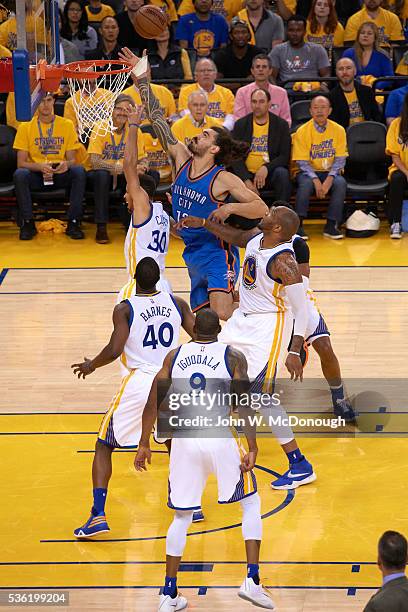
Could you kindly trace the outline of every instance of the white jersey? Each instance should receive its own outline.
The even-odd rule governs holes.
[[[207,379],[231,379],[231,374],[226,359],[226,355],[228,347],[226,344],[217,341],[211,342],[192,342],[181,345],[173,361],[172,370],[171,375],[173,379],[188,379],[197,374],[202,375]]]
[[[165,270],[165,258],[167,254],[169,243],[170,223],[168,214],[163,210],[163,206],[161,202],[151,202],[151,213],[149,217],[143,224],[136,226],[133,225],[133,220],[131,220],[125,241],[124,252],[129,280],[133,280],[135,273],[137,263],[145,257],[150,257],[154,259],[159,266],[161,275],[163,275]]]
[[[158,292],[150,295],[135,295],[125,300],[131,306],[130,327],[130,332],[122,354],[121,361],[125,367],[131,370],[139,368],[147,372],[158,371],[161,367],[165,357],[169,351],[177,347],[182,319],[181,313],[172,295],[166,292]]]
[[[291,252],[294,256],[294,252],[291,241],[285,242],[271,248],[265,248],[262,246],[263,234],[261,233],[253,237],[247,244],[244,259],[242,277],[239,292],[240,302],[239,307],[239,311],[246,314],[251,314],[284,312],[290,309],[287,300],[284,287],[279,279],[275,279],[270,276],[267,271],[268,265],[277,255],[283,252]]]

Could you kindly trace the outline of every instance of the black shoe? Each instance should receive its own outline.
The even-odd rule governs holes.
[[[20,228],[20,232],[19,237],[20,240],[31,240],[37,234],[37,230],[33,219],[29,219],[31,220],[24,220]]]
[[[71,238],[75,240],[83,239],[84,238],[84,234],[80,227],[80,222],[74,219],[72,220],[68,220],[68,225],[66,230],[66,234]]]
[[[303,224],[301,224],[298,229],[297,231],[297,235],[301,237],[306,241],[310,238],[309,237],[306,233],[304,229]]]
[[[109,243],[109,235],[108,237],[107,231],[106,224],[97,224],[97,229],[95,239],[97,243],[101,244],[105,244]]]
[[[337,228],[337,226],[334,222],[330,223],[328,221],[325,226],[323,233],[324,236],[335,240],[341,239],[345,238],[341,231]]]

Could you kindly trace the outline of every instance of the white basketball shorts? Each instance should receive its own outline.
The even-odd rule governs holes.
[[[308,290],[307,295],[308,321],[305,333],[305,341],[309,346],[320,337],[329,337],[330,333],[322,316],[317,306],[316,299],[311,290]]]
[[[240,449],[236,440],[232,437],[229,438],[173,438],[170,456],[168,506],[173,509],[180,510],[193,510],[201,508],[201,500],[208,476],[212,473],[216,475],[218,490],[218,503],[223,504],[236,502],[256,492],[257,488],[256,478],[252,471],[244,473],[240,469],[241,455],[244,451]]]

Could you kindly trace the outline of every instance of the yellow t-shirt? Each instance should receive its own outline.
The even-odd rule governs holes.
[[[246,166],[249,172],[256,173],[261,166],[269,162],[268,145],[268,141],[269,119],[265,125],[260,125],[253,119],[253,133],[250,151],[246,160]]]
[[[299,127],[293,137],[293,150],[292,157],[294,161],[299,161],[303,160],[308,161],[316,172],[325,172],[329,171],[334,161],[334,157],[343,157],[348,156],[346,138],[346,133],[343,127],[333,121],[328,120],[326,129],[322,134],[315,129],[313,119]]]
[[[43,20],[38,17],[36,19],[32,16],[27,16],[25,22],[28,48],[35,47],[34,38],[34,31],[35,33],[37,42],[45,43],[46,39]],[[6,47],[12,51],[17,48],[17,32],[16,17],[11,17],[0,25],[0,44]]]
[[[401,14],[398,16],[402,19],[408,18],[408,0],[405,0],[403,5],[401,9]],[[395,6],[396,2],[391,0],[388,0],[387,5],[387,9],[395,13]]]
[[[305,41],[309,42],[323,45],[326,49],[335,46],[343,46],[344,38],[344,28],[339,21],[337,25],[335,31],[331,34],[326,34],[322,26],[321,25],[316,33],[312,33],[310,28],[311,26],[310,21],[307,21]]]
[[[10,50],[6,47],[0,44],[0,57],[3,58],[8,58],[12,57],[12,54]]]
[[[56,115],[53,123],[40,123],[37,117],[28,122],[22,122],[18,128],[13,147],[18,150],[27,151],[29,155],[29,162],[40,163],[47,161],[50,163],[56,163],[66,160],[66,151],[76,150],[80,149],[77,135],[72,122]]]
[[[284,0],[284,3],[287,9],[291,11],[294,14],[296,12],[297,0]]]
[[[144,144],[147,158],[149,165],[149,169],[158,171],[160,175],[160,182],[167,182],[171,181],[172,172],[170,160],[168,154],[164,151],[158,138],[154,138],[150,133],[143,133]]]
[[[388,129],[386,140],[386,154],[391,156],[392,155],[398,155],[404,165],[408,168],[408,144],[403,144],[401,140],[399,135],[401,118],[399,117],[392,121]],[[394,163],[389,167],[389,177],[398,169]]]
[[[173,0],[150,0],[150,4],[157,6],[163,10],[168,16],[170,22],[174,22],[178,21],[178,17],[174,2]]]
[[[211,9],[212,12],[219,14],[225,17],[229,22],[242,9],[244,4],[244,0],[214,0]],[[182,0],[182,1],[178,9],[179,16],[196,12],[195,11],[194,6],[192,0]]]
[[[112,7],[108,5],[102,4],[100,12],[96,14],[90,11],[90,7],[88,5],[85,7],[87,12],[88,20],[91,24],[97,22],[95,23],[99,23],[106,17],[111,16],[115,16],[115,12]]]
[[[94,134],[90,139],[88,147],[88,155],[95,154],[101,156],[103,161],[115,163],[117,161],[123,161],[124,153],[129,129],[126,124],[124,132],[120,133],[115,132],[105,135],[106,136]],[[139,129],[137,138],[138,160],[140,160],[146,157],[143,136]]]
[[[166,118],[176,114],[176,106],[174,98],[171,92],[164,86],[152,83],[151,86],[153,93],[158,100]],[[131,96],[137,106],[142,105],[141,97],[137,88],[133,85],[125,90],[121,93]],[[149,124],[145,111],[142,116],[143,119],[142,124]]]
[[[364,118],[360,105],[358,101],[357,94],[355,89],[351,92],[344,92],[347,102],[349,109],[350,117],[350,121],[349,125],[354,125],[352,124],[363,122]]]
[[[95,92],[93,97],[86,103],[84,103],[84,98],[80,91],[77,91],[74,96],[78,100],[79,97],[82,96],[82,101],[83,105],[91,107],[96,110],[94,111],[97,113],[98,106],[105,109],[106,100],[106,96],[110,97],[109,96],[113,94],[106,89],[100,88]],[[64,108],[64,118],[71,120],[75,127],[75,129],[78,129],[78,125],[77,118],[72,98],[68,98],[65,103]]]
[[[83,166],[86,171],[92,170],[92,168],[87,150],[83,144],[79,143],[80,147],[76,150],[76,154],[75,159],[76,164]]]
[[[380,43],[386,43],[394,41],[404,40],[404,36],[399,18],[393,13],[384,9],[380,8],[376,19],[372,19],[368,14],[365,7],[357,12],[348,19],[345,30],[344,37],[344,41],[355,41],[359,27],[365,22],[372,22],[376,24],[379,30]]]
[[[208,99],[208,116],[218,119],[222,122],[228,114],[233,114],[234,110],[234,96],[232,92],[225,87],[216,84],[213,91],[207,95]],[[198,83],[192,83],[194,84],[183,85],[180,91],[178,103],[178,108],[179,112],[188,108],[188,98],[190,94],[196,91],[202,91]]]
[[[195,127],[192,122],[191,114],[187,114],[173,124],[171,129],[174,135],[180,142],[184,143],[186,138],[192,138],[202,133],[204,129],[210,128],[214,126],[221,126],[221,123],[215,119],[207,115],[204,120],[203,124],[199,127]]]

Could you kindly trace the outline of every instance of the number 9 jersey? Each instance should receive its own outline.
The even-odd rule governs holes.
[[[158,291],[154,294],[134,295],[124,301],[130,305],[131,312],[129,320],[130,331],[121,358],[121,363],[129,370],[139,369],[147,373],[158,373],[168,352],[178,346],[179,335],[182,322],[182,314],[174,298],[170,293]]]

